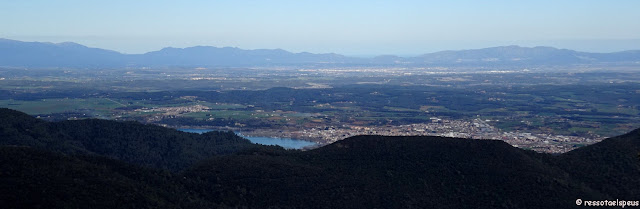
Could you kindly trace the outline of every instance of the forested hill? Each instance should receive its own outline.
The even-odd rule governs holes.
[[[579,149],[569,154],[554,156],[515,148],[501,141],[432,137],[402,137],[360,136],[349,138],[315,150],[291,154],[266,151],[259,154],[226,156],[216,157],[186,172],[188,178],[205,180],[204,185],[221,185],[207,194],[207,199],[226,201],[230,204],[241,204],[256,208],[265,208],[271,206],[297,208],[567,208],[576,207],[575,200],[579,198],[584,200],[613,199],[637,199],[640,189],[640,161],[637,157],[640,139],[637,129],[634,134],[606,140],[601,144]],[[594,169],[587,172],[583,169]]]
[[[183,186],[180,178],[169,173],[132,165],[119,161],[97,156],[71,156],[28,147],[8,146],[0,146],[0,204],[2,208],[11,209],[38,208],[46,209],[53,208],[80,208],[103,209],[126,208],[134,209],[149,208],[188,208],[192,209],[205,208],[217,208],[209,201],[203,200]]]
[[[47,123],[14,111],[2,109],[0,120],[1,141],[0,154],[0,204],[7,208],[76,208],[80,207],[101,208],[560,208],[585,207],[576,205],[576,199],[589,200],[638,200],[640,194],[640,130],[616,137],[560,155],[542,154],[513,147],[501,141],[435,137],[400,137],[362,136],[352,137],[311,151],[292,151],[274,147],[253,145],[241,138],[190,135],[155,126],[94,120]],[[191,145],[218,147],[204,143],[205,139],[216,145],[225,144],[231,150],[208,153]],[[173,172],[134,165],[130,163],[158,168],[182,167],[192,165],[180,172]],[[197,162],[187,151],[214,156]],[[146,162],[154,159],[161,159],[159,164]],[[146,154],[141,158],[134,156],[138,152]],[[163,136],[168,138],[160,140],[150,139]]]
[[[598,143],[568,152],[551,161],[564,168],[571,176],[582,180],[594,188],[608,194],[612,194],[616,197],[619,197],[640,199],[640,169],[640,128],[620,136],[610,138]]]
[[[11,145],[28,146],[41,149],[68,154],[99,155],[139,165],[174,171],[178,171],[187,167],[198,161],[220,154],[230,154],[246,148],[257,146],[246,139],[240,137],[231,132],[211,132],[203,134],[187,133],[154,125],[146,125],[135,122],[119,122],[95,119],[61,121],[63,122],[46,122],[20,112],[4,108],[0,112],[0,145]]]

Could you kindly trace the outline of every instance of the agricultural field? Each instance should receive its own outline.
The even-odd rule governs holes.
[[[273,71],[273,75],[253,75],[251,70],[241,70],[236,74],[225,71],[207,71],[227,74],[222,80],[210,74],[185,74],[182,79],[168,80],[159,73],[140,71],[138,76],[157,75],[157,80],[135,80],[136,73],[125,73],[132,80],[112,78],[116,73],[97,76],[98,80],[87,81],[88,76],[73,79],[54,79],[48,74],[43,78],[33,77],[0,81],[0,106],[18,110],[49,120],[60,120],[90,118],[102,118],[120,120],[131,120],[174,127],[200,127],[250,130],[267,129],[287,132],[314,129],[347,128],[361,126],[380,127],[430,123],[437,119],[468,121],[481,119],[498,131],[550,134],[596,138],[612,136],[627,132],[640,125],[640,84],[632,81],[636,74],[614,74],[591,73],[570,75],[542,73],[483,74],[455,75],[464,79],[453,79],[454,75],[430,75],[398,76],[383,73],[360,77],[343,74],[314,77],[302,73]],[[213,79],[192,79],[188,75]],[[543,82],[548,81],[557,82],[559,78],[563,79],[561,84]],[[87,82],[94,83],[91,88],[84,87]],[[625,77],[631,80],[620,80]]]

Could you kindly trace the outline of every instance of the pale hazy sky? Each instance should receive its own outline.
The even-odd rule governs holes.
[[[595,52],[605,52],[635,49],[640,49],[640,0],[548,0],[526,1],[510,0],[464,1],[430,1],[408,0],[381,1],[371,0],[340,1],[272,0],[253,1],[211,0],[176,1],[162,0],[26,0],[22,1],[0,0],[0,37],[25,41],[43,41],[54,42],[71,41],[89,46],[115,50],[126,53],[140,53],[160,49],[167,46],[184,47],[199,45],[240,47],[245,49],[268,48],[280,48],[295,52],[333,52],[350,55],[374,55],[385,54],[412,55],[449,49],[464,49],[506,45],[536,46],[541,45]]]

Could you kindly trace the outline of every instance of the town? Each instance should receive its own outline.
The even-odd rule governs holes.
[[[325,127],[319,127],[301,130],[295,130],[257,129],[243,132],[244,135],[251,136],[263,136],[302,139],[312,141],[321,144],[327,144],[353,136],[362,135],[407,136],[441,136],[446,137],[482,139],[502,140],[516,147],[547,153],[562,153],[570,151],[574,149],[601,141],[604,137],[590,138],[575,136],[567,136],[541,133],[515,132],[503,132],[480,119],[474,119],[473,121],[455,120],[444,120],[437,118],[432,118],[432,123],[427,123],[413,124],[394,126],[363,126],[349,125]]]

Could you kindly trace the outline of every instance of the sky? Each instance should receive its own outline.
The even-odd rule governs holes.
[[[24,1],[0,0],[0,37],[24,41],[63,42],[70,41],[93,47],[109,49],[124,53],[135,54],[158,50],[165,47],[187,47],[200,45],[249,49],[283,49],[294,52],[327,53],[331,52],[355,56],[368,56],[388,54],[407,56],[446,50],[470,49],[508,45],[533,46],[549,46],[591,52],[607,52],[640,49],[640,0],[539,0],[535,1],[493,0],[478,1],[378,0],[326,0],[320,1],[298,0],[264,0],[260,1],[222,0],[187,0],[183,1],[167,0],[55,0],[32,0]]]

